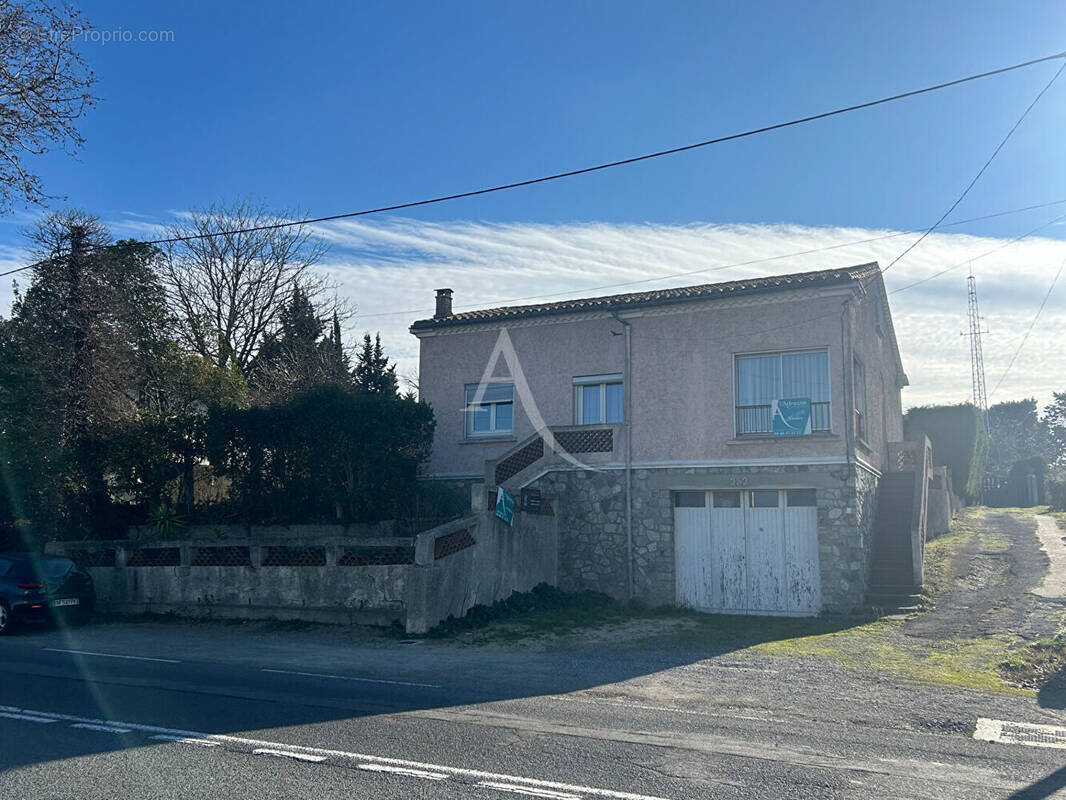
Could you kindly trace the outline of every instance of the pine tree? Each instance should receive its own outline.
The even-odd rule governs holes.
[[[344,348],[338,314],[334,311],[330,334],[320,344],[326,377],[329,382],[338,385],[347,387],[352,385],[351,365],[349,357]]]
[[[279,327],[276,333],[264,342],[252,365],[250,382],[259,400],[270,402],[285,399],[328,381],[320,341],[324,327],[308,294],[297,286],[279,316]]]
[[[398,384],[394,365],[390,365],[381,345],[379,333],[372,342],[370,335],[366,332],[353,372],[355,389],[362,392],[392,396],[398,396]]]
[[[0,325],[0,477],[14,494],[10,500],[42,536],[96,534],[109,531],[113,503],[107,442],[133,422],[157,389],[159,373],[165,365],[165,332],[172,326],[165,309],[165,293],[152,268],[159,252],[150,246],[126,240],[111,246],[110,234],[99,220],[81,211],[63,211],[46,216],[29,235],[40,260],[31,268],[31,283],[25,293],[16,293],[10,318]]]
[[[281,329],[280,342],[290,356],[297,359],[312,358],[315,352],[317,343],[323,332],[323,326],[309,297],[298,285],[294,290],[289,304],[280,316]]]

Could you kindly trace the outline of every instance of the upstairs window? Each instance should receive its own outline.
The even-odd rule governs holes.
[[[790,398],[807,398],[810,403],[811,432],[828,432],[831,428],[829,362],[827,349],[739,356],[735,357],[735,402],[736,432],[738,436],[773,433],[773,408],[775,401]]]
[[[467,437],[495,436],[511,434],[514,430],[514,388],[512,383],[490,383],[486,384],[473,384],[465,386],[465,429]]]
[[[867,400],[865,370],[862,362],[856,358],[853,362],[853,386],[854,404],[855,432],[857,439],[867,441]]]
[[[623,416],[623,386],[621,374],[578,377],[573,379],[574,389],[574,423],[580,425],[585,425],[622,422]]]

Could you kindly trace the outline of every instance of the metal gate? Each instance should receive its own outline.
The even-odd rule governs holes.
[[[816,501],[814,489],[685,491],[674,493],[677,604],[702,610],[724,613],[791,615],[816,615],[821,607]]]

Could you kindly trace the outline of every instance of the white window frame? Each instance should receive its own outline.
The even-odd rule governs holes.
[[[826,354],[829,405],[828,412],[829,428],[826,430],[812,431],[812,435],[829,435],[833,433],[833,356],[832,347],[828,345],[823,347],[811,347],[782,350],[768,350],[733,353],[731,360],[731,401],[733,424],[733,439],[771,436],[771,433],[740,433],[737,424],[738,391],[739,387],[737,381],[737,359],[751,357],[822,352]],[[779,380],[781,366],[779,360]]]
[[[501,404],[507,404],[507,401],[498,401],[475,403],[467,402],[468,393],[472,387],[476,392],[481,383],[464,384],[464,435],[466,439],[500,438],[514,435],[515,425],[515,412],[514,385],[512,381],[492,381],[484,384],[484,386],[509,386],[511,390],[511,399],[508,403],[512,406],[511,424],[509,428],[497,428],[497,406]],[[474,431],[473,427],[474,413],[474,407],[487,406],[490,410],[490,429],[486,431]]]
[[[614,424],[606,422],[606,386],[611,385],[620,385],[624,394],[623,373],[601,375],[581,376],[573,378],[573,417],[575,425],[591,425]],[[584,407],[582,395],[585,386],[598,386],[600,390],[600,399],[599,420],[591,422],[583,421],[583,414]],[[625,413],[623,398],[622,418],[618,422],[623,421]]]

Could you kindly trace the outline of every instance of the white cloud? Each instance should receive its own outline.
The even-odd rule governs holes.
[[[334,223],[320,228],[335,248],[328,268],[359,308],[355,329],[379,330],[403,372],[417,370],[417,343],[406,331],[411,321],[432,313],[434,288],[446,286],[454,288],[456,310],[694,284],[779,273],[845,266],[877,260],[886,267],[917,235],[880,230],[769,225],[644,225],[595,223],[563,224],[425,223],[409,220]],[[1066,252],[1066,242],[1045,238],[1028,239],[1003,247],[1008,240],[953,234],[932,234],[885,275],[891,292],[949,267],[961,265],[938,278],[892,295],[891,305],[905,365],[912,383],[904,394],[907,405],[967,400],[971,385],[968,340],[959,334],[967,327],[966,273],[972,259],[988,333],[983,339],[989,391],[999,379]],[[1066,287],[1056,289],[1018,361],[993,401],[1034,395],[1045,403],[1053,390],[1066,390],[1066,349],[1050,344],[1066,333],[1066,313],[1055,299]],[[735,267],[727,265],[769,257],[775,260]],[[803,255],[778,256],[827,247],[836,249]]]
[[[764,225],[432,222],[392,218],[340,221],[316,226],[316,232],[333,246],[323,269],[331,274],[358,309],[350,333],[379,332],[401,375],[417,372],[417,341],[406,331],[412,321],[432,313],[434,288],[453,287],[456,310],[535,302],[702,283],[771,274],[846,266],[874,260],[886,266],[918,235],[871,229]],[[987,328],[984,346],[989,391],[998,381],[1066,253],[1066,242],[1034,237],[1003,247],[1007,240],[939,232],[926,239],[885,275],[890,292],[951,266],[962,265],[943,276],[893,295],[890,301],[910,386],[903,394],[907,405],[962,401],[970,396],[969,340],[958,334],[966,328],[966,272],[971,259]],[[1057,344],[1066,332],[1066,305],[1060,301],[1066,287],[1058,286],[995,401],[1033,395],[1045,403],[1053,390],[1066,390],[1066,349]],[[128,218],[114,225],[124,235],[157,231],[157,224]],[[16,248],[0,248],[0,268],[20,258]],[[0,286],[0,308],[11,298]],[[775,259],[741,266],[730,266],[758,259]],[[819,253],[788,255],[827,247]]]

